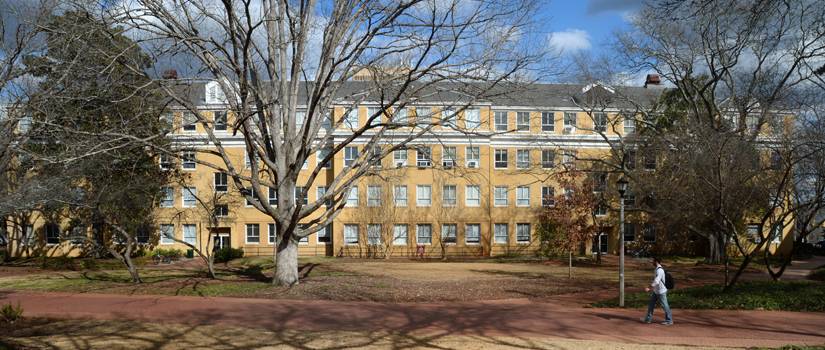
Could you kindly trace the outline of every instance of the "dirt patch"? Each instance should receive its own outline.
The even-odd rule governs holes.
[[[656,349],[668,350],[691,349],[685,346],[656,344],[650,345],[626,343],[615,341],[577,340],[549,337],[454,335],[446,332],[434,333],[415,333],[399,331],[392,332],[384,331],[366,332],[344,331],[308,332],[298,330],[272,331],[253,327],[195,326],[166,323],[162,324],[131,321],[62,321],[43,319],[34,319],[15,325],[4,335],[0,335],[0,345],[4,342],[12,347],[24,349],[31,348],[76,349],[100,348],[113,349],[183,349],[200,348],[223,349],[255,348],[268,349],[424,349],[578,349],[639,349],[643,350]]]

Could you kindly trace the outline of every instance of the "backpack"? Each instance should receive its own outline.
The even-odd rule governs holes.
[[[665,279],[664,283],[666,288],[669,290],[671,290],[675,288],[675,284],[674,280],[672,276],[668,271],[663,268],[662,269],[664,270],[665,274]]]

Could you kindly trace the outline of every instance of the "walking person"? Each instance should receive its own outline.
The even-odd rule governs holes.
[[[650,286],[645,288],[645,291],[651,293],[651,295],[646,316],[641,320],[645,323],[651,323],[654,309],[657,303],[660,303],[665,313],[665,321],[660,324],[666,325],[672,325],[673,323],[671,311],[667,299],[666,274],[664,269],[661,265],[661,260],[657,257],[652,257],[652,263],[655,267],[653,280]]]

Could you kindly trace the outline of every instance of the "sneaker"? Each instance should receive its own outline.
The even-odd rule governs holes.
[[[669,326],[674,324],[673,323],[672,321],[670,322],[664,321],[666,322],[661,322],[662,326],[663,325]]]
[[[640,321],[643,323],[650,324],[651,322],[651,320],[646,319],[648,318],[642,317],[644,318],[640,318]]]

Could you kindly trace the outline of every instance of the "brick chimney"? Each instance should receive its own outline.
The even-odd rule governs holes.
[[[172,79],[176,79],[178,78],[178,74],[176,70],[174,69],[169,69],[164,71],[163,70],[162,77],[164,79],[170,80]]]
[[[657,74],[648,74],[645,81],[644,86],[646,88],[650,85],[656,86],[660,86],[661,84],[661,80],[659,75]]]

